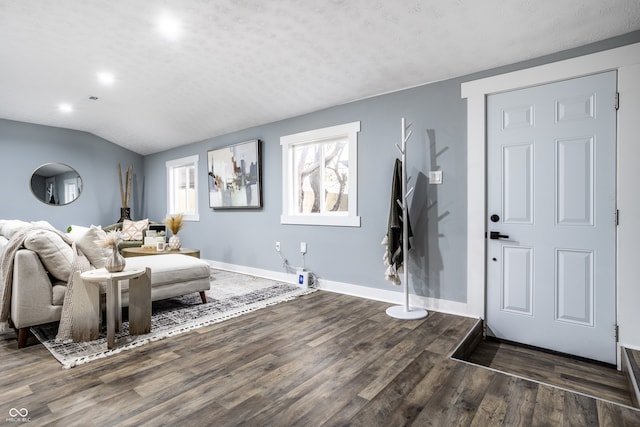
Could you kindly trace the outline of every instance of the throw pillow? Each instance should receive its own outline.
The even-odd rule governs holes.
[[[74,259],[72,247],[63,240],[61,236],[54,232],[46,230],[34,230],[28,234],[24,241],[24,247],[37,253],[46,270],[55,278],[66,282],[71,274]]]
[[[72,240],[76,241],[82,237],[89,229],[88,227],[77,225],[70,225],[67,230],[67,234]]]
[[[127,241],[136,240],[143,240],[143,231],[147,228],[150,220],[146,219],[138,221],[126,220],[126,218],[123,222],[122,233],[122,239]]]
[[[75,240],[77,248],[85,255],[91,264],[97,268],[103,268],[105,264],[105,258],[111,254],[111,249],[101,247],[98,242],[106,238],[106,232],[99,227],[92,225],[85,233]]]
[[[31,221],[31,223],[30,224],[37,227],[46,228],[56,231],[55,227],[54,227],[47,221],[42,220],[38,221]]]

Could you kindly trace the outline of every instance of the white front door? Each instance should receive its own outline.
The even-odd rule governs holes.
[[[488,334],[503,339],[614,364],[616,360],[615,321],[615,211],[616,113],[615,109],[616,71],[605,73],[489,96],[487,102],[487,288],[486,321]]]

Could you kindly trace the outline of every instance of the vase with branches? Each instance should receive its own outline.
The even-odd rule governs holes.
[[[172,233],[172,235],[168,242],[170,250],[176,250],[180,249],[181,245],[181,240],[179,236],[178,237],[178,232],[184,227],[184,223],[183,214],[177,214],[168,217],[165,221],[165,224]]]
[[[131,194],[132,180],[133,175],[132,168],[132,164],[127,168],[125,174],[125,180],[123,185],[121,166],[118,162],[118,173],[120,189],[121,201],[121,214],[120,219],[116,222],[122,222],[126,219],[130,220],[130,206],[129,206]]]

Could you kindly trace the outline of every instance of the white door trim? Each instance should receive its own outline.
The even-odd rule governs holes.
[[[486,278],[485,253],[486,196],[485,187],[486,142],[485,116],[486,96],[490,94],[558,81],[611,70],[619,70],[618,90],[625,94],[625,87],[629,88],[628,96],[632,98],[636,94],[640,79],[638,73],[628,73],[626,68],[640,63],[640,42],[635,44],[513,72],[468,82],[461,84],[461,97],[467,99],[467,165],[468,171],[467,190],[467,310],[469,315],[485,318],[485,300]],[[629,113],[618,116],[618,168],[622,167],[624,147],[637,143],[637,120],[631,112],[639,106],[637,100],[633,100]],[[631,337],[631,345],[640,346],[640,335]],[[620,262],[618,262],[617,275],[620,284]],[[618,189],[620,207],[620,196],[621,188]],[[621,301],[620,291],[617,300]],[[619,310],[619,324],[621,314]]]

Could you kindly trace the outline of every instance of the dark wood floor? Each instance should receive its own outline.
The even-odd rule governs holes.
[[[465,359],[470,362],[537,381],[629,406],[633,406],[629,392],[628,381],[624,374],[612,367],[588,361],[582,360],[493,340],[485,340],[480,343],[472,354]]]
[[[132,426],[149,425],[221,426],[236,425],[259,426],[394,426],[519,425],[640,426],[640,412],[611,403],[499,373],[450,359],[449,355],[475,321],[471,319],[433,312],[425,320],[403,321],[386,317],[387,304],[324,292],[317,292],[289,302],[266,308],[225,322],[160,341],[65,371],[39,343],[18,351],[12,334],[0,334],[0,423],[12,408],[27,408],[32,425]]]

